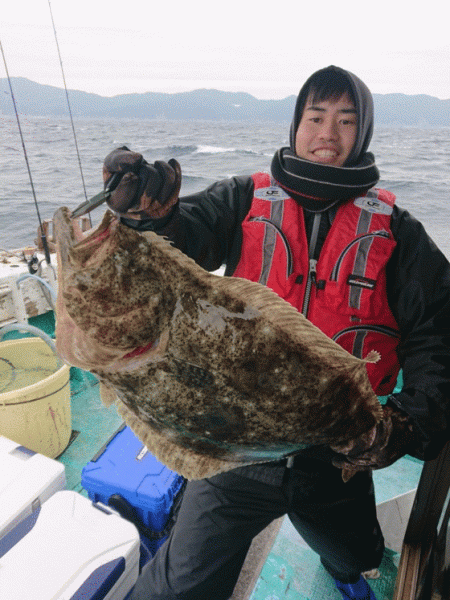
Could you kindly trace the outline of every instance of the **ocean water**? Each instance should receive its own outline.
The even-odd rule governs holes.
[[[142,153],[149,162],[159,159],[164,160],[174,157],[180,162],[183,174],[182,194],[200,190],[216,180],[230,176],[268,170],[275,149],[288,145],[289,124],[179,121],[76,119],[74,124],[87,196],[91,197],[102,189],[102,165],[104,157],[114,148],[124,145]],[[381,173],[380,186],[395,192],[399,206],[407,209],[424,224],[429,234],[450,259],[450,128],[433,128],[425,129],[384,127],[376,130],[371,146]],[[73,209],[85,199],[71,121],[63,117],[22,117],[21,126],[41,219],[50,219],[58,206],[67,206]],[[38,226],[38,220],[27,167],[15,117],[0,115],[0,149],[1,153],[0,186],[0,248],[10,249],[33,244]],[[104,206],[92,212],[92,224],[98,223],[104,211]]]

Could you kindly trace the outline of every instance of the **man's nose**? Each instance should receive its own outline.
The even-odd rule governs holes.
[[[333,140],[337,139],[338,135],[338,129],[337,125],[334,121],[330,119],[331,120],[324,120],[320,132],[320,136],[322,139]]]

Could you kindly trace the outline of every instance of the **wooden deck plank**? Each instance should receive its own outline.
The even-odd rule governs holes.
[[[249,550],[238,580],[230,600],[248,600],[255,586],[261,571],[270,552],[274,542],[279,532],[283,520],[283,516],[275,520],[258,535],[255,537]]]

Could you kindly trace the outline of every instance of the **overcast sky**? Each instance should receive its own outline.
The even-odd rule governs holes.
[[[379,0],[370,3],[351,0],[343,2],[323,0],[318,2],[230,0],[224,2],[197,0],[124,0],[120,2],[100,0],[50,0],[68,88],[109,96],[126,93],[153,91],[174,92],[205,88],[248,92],[259,98],[281,98],[297,93],[305,79],[317,69],[334,64],[352,71],[364,80],[374,93],[428,94],[443,99],[450,99],[450,39],[447,10],[442,0],[430,0],[422,4],[397,0]],[[0,36],[10,75],[25,77],[40,83],[64,87],[51,19],[48,0],[4,0],[0,15]],[[5,67],[0,63],[0,77],[6,77]]]

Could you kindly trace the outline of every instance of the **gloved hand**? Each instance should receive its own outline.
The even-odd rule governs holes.
[[[108,206],[114,211],[131,217],[159,219],[167,215],[177,202],[181,184],[181,169],[179,163],[174,159],[170,159],[168,163],[161,161],[157,161],[152,165],[147,162],[141,154],[130,151],[127,147],[123,146],[112,151],[105,159],[103,167],[103,178],[106,186],[114,173],[123,172],[124,174],[120,182],[107,201]]]
[[[383,406],[384,415],[380,422],[369,431],[341,446],[331,446],[332,450],[343,456],[333,460],[333,465],[342,469],[342,476],[344,481],[348,480],[358,471],[363,470],[384,468],[392,464],[413,449],[416,438],[412,423],[407,414],[390,406]]]

